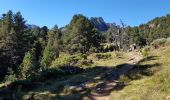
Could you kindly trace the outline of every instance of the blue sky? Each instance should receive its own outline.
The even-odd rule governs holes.
[[[76,14],[80,13],[88,17],[103,17],[106,22],[114,22],[119,23],[121,18],[123,20],[125,24],[133,26],[148,22],[150,20],[158,16],[162,16],[168,14],[170,14],[170,0],[0,0],[0,14],[7,12],[8,10],[12,10],[13,12],[20,11],[29,24],[35,24],[41,26],[45,25],[51,28],[52,27],[56,24],[60,27],[65,25],[69,23],[73,15]]]

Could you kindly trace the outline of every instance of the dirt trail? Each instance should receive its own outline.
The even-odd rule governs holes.
[[[137,64],[142,58],[141,54],[138,52],[130,52],[129,54],[129,58],[127,62],[122,67],[115,69],[115,70],[112,74],[111,73],[112,77],[111,81],[105,82],[100,85],[102,86],[98,86],[100,87],[96,89],[98,89],[98,93],[95,93],[88,96],[90,97],[86,100],[108,100],[110,99],[110,95],[111,91],[113,91],[115,86],[117,85],[117,80],[119,79],[120,75],[125,74],[131,70],[135,64]]]

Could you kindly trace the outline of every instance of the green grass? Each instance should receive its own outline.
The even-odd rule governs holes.
[[[128,54],[121,52],[109,52],[107,53],[95,53],[91,54],[86,57],[84,55],[80,54],[72,55],[66,54],[64,53],[60,54],[60,57],[53,61],[51,65],[51,67],[57,67],[61,66],[68,65],[72,64],[74,62],[73,66],[77,66],[85,68],[93,67],[98,66],[112,66],[112,67],[125,62],[127,60],[128,56]],[[88,64],[84,64],[85,61]],[[88,59],[85,59],[86,58]]]
[[[105,55],[111,55],[106,59],[97,59],[96,55],[95,57],[96,54],[92,54],[88,56],[88,59],[92,59],[94,63],[93,64],[92,66],[105,66],[108,67],[106,66],[110,67],[108,66],[112,67],[120,64],[126,62],[127,58],[128,60],[128,55],[125,53],[120,53],[122,54],[118,57],[116,54],[118,53],[114,52],[110,52],[106,53],[102,53]],[[100,54],[102,54],[101,52]]]
[[[63,53],[61,53],[59,58],[56,59],[52,62],[51,67],[57,67],[67,65],[69,65],[74,62],[76,63],[79,62],[79,61],[84,59],[84,55],[81,54],[71,55]]]

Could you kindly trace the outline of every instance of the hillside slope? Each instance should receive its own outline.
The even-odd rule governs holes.
[[[132,75],[128,75],[129,78],[129,76],[131,77],[133,81],[129,82],[129,84],[122,89],[117,91],[113,91],[110,98],[112,100],[116,98],[118,100],[169,100],[170,98],[170,76],[169,78],[170,72],[170,58],[169,60],[170,54],[170,49],[169,47],[167,48],[160,48],[162,49],[152,51],[150,56],[146,59],[142,61],[136,66],[137,68],[135,73],[136,73],[140,74],[136,76],[135,77],[134,72],[130,73]],[[123,79],[127,80],[126,81],[130,79],[126,77],[123,78]],[[145,69],[147,69],[147,71],[141,71]]]
[[[91,67],[86,69],[81,73],[76,74],[58,78],[53,77],[43,81],[38,81],[34,82],[27,86],[27,84],[22,85],[22,89],[14,93],[16,94],[25,100],[32,98],[40,100],[166,100],[170,95],[170,77],[169,79],[170,71],[169,67],[170,65],[170,47],[165,47],[157,50],[153,49],[150,52],[150,56],[143,58],[139,52],[131,52],[124,55],[118,58],[112,55],[114,57],[109,60],[108,59],[107,63],[112,63],[112,61],[120,61],[114,66],[102,66],[106,64],[101,62],[103,60],[95,61],[97,65],[101,63],[101,66]],[[94,56],[89,56],[90,58]],[[0,89],[3,90],[3,88]]]
[[[39,87],[39,88],[31,92],[29,92],[30,96],[33,92],[35,93],[37,98],[46,98],[64,100],[81,100],[79,99],[88,100],[164,100],[170,97],[170,86],[169,84],[170,80],[169,76],[170,70],[169,71],[170,61],[169,59],[170,55],[170,49],[169,47],[167,48],[162,48],[158,50],[153,50],[151,51],[149,56],[143,59],[139,58],[140,56],[139,52],[134,53],[130,53],[128,54],[128,58],[126,58],[125,62],[119,65],[112,67],[102,66],[104,67],[96,67],[92,68],[86,72],[64,78],[60,80],[48,80],[43,87]],[[125,69],[130,66],[131,68],[125,73],[120,74],[119,78],[115,81],[116,70],[120,70],[117,72],[121,72],[119,71]],[[136,65],[132,66],[134,62],[135,64]],[[135,57],[139,55],[139,57],[135,58]]]

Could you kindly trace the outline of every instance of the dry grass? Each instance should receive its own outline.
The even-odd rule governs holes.
[[[139,65],[146,65],[161,64],[158,66],[156,66],[150,69],[154,74],[151,76],[142,76],[142,78],[138,80],[134,80],[129,83],[131,84],[127,86],[123,89],[119,91],[113,91],[111,97],[110,96],[111,100],[112,100],[115,98],[117,98],[117,100],[168,100],[168,99],[170,95],[170,75],[170,49],[169,47],[167,48],[160,48],[162,49],[152,51],[151,54],[152,56],[156,56],[155,58],[150,60],[146,60],[140,63]]]

